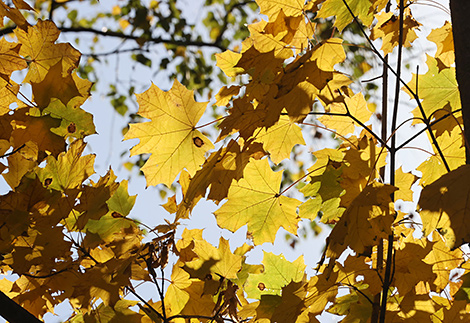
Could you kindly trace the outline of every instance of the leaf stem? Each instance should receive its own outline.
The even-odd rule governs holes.
[[[218,122],[228,117],[229,116],[224,116],[219,118],[202,125],[196,126],[195,125],[194,129],[199,129],[210,125]]]

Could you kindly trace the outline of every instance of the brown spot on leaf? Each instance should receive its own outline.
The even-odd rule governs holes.
[[[111,215],[113,218],[121,218],[124,216],[119,213],[114,211],[113,211]]]
[[[204,145],[204,141],[200,138],[199,137],[195,137],[194,139],[193,137],[193,141],[195,145],[199,148],[203,146]]]
[[[46,187],[50,185],[52,182],[52,178],[46,178],[44,181],[44,186],[46,186]]]
[[[67,131],[70,133],[75,133],[76,131],[76,124],[72,122],[71,122],[67,128]]]
[[[258,287],[258,289],[262,291],[265,290],[266,287],[264,283],[260,282],[257,287]]]

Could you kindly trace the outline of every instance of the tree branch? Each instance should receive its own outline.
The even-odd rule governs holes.
[[[209,42],[188,40],[166,39],[159,37],[152,37],[148,38],[141,36],[131,35],[122,33],[122,32],[110,30],[101,30],[92,28],[84,27],[57,27],[63,33],[91,33],[97,35],[108,37],[118,38],[126,40],[143,41],[148,43],[159,44],[168,44],[182,46],[211,47],[219,49],[222,51],[224,51],[228,49],[215,42]],[[12,33],[16,26],[12,26],[0,30],[0,36]]]
[[[0,291],[0,314],[3,318],[11,323],[42,323],[42,322],[21,306],[7,296],[7,295]]]
[[[450,0],[451,18],[455,52],[456,76],[460,94],[464,128],[464,134],[466,146],[466,164],[470,164],[470,148],[467,143],[470,143],[470,77],[470,25],[468,22],[468,15],[470,11],[470,1],[466,0]]]

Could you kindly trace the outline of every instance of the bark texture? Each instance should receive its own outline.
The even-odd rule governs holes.
[[[456,71],[456,78],[458,83],[461,100],[464,126],[464,130],[466,151],[466,164],[470,164],[470,18],[470,0],[450,0],[450,4],[451,14],[453,33],[455,53]]]

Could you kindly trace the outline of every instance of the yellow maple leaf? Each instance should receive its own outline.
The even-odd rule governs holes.
[[[10,75],[14,71],[23,69],[27,67],[26,60],[18,55],[18,52],[20,47],[17,43],[13,43],[7,42],[5,38],[0,39],[0,73],[3,74]]]
[[[313,49],[312,60],[315,60],[319,69],[326,71],[333,71],[335,65],[344,61],[346,56],[343,46],[342,47],[343,40],[338,38],[329,38],[331,39],[324,40]]]
[[[309,41],[313,36],[314,31],[312,23],[308,22],[306,24],[304,16],[292,17],[286,16],[283,11],[280,11],[275,21],[271,22],[267,22],[263,20],[248,26],[251,34],[253,45],[259,52],[264,53],[273,51],[275,57],[287,59],[288,58],[308,47]]]
[[[24,6],[21,4],[24,4],[30,8],[24,1],[20,0],[20,1],[16,0],[12,2],[14,3],[16,7],[11,7],[2,1],[0,3],[0,27],[4,28],[4,17],[8,17],[12,21],[19,27],[23,29],[26,29],[29,25],[29,24],[23,15],[18,9],[20,9]]]
[[[282,172],[273,172],[266,158],[262,160],[251,160],[244,170],[244,177],[237,182],[233,182],[228,193],[228,201],[218,210],[214,212],[219,226],[234,232],[244,225],[248,224],[248,234],[252,236],[253,240],[256,245],[266,242],[274,242],[277,231],[281,226],[292,234],[296,234],[299,218],[296,211],[297,207],[301,202],[296,199],[287,197],[279,194],[279,189],[282,177]]]
[[[70,72],[78,66],[80,56],[80,52],[75,49],[68,43],[64,43],[54,44],[59,37],[60,31],[52,21],[45,21],[39,20],[37,25],[28,27],[27,31],[20,29],[15,29],[14,31],[19,41],[22,45],[19,54],[27,58],[30,61],[29,70],[23,82],[33,82],[37,83],[42,81],[46,75],[50,67],[61,61],[62,67],[63,74]]]
[[[464,164],[465,164],[465,152],[462,133],[460,127],[456,127],[449,133],[447,132],[436,138],[438,144],[443,154],[450,169],[453,170]],[[436,148],[433,145],[434,154],[419,166],[417,168],[418,171],[422,172],[422,176],[419,183],[422,186],[428,185],[436,180],[443,175],[447,173],[445,166]]]
[[[362,93],[359,93],[350,98],[346,97],[344,101],[346,103],[333,103],[328,106],[329,112],[333,114],[344,114],[348,113],[364,124],[364,123],[368,121],[372,115],[372,113],[369,109]],[[329,128],[335,130],[342,135],[346,135],[354,132],[355,128],[354,125],[360,126],[349,116],[325,115],[317,119]]]
[[[470,165],[464,165],[442,176],[437,180],[424,188],[418,203],[423,224],[423,230],[428,234],[435,230],[442,234],[445,239],[446,245],[452,250],[470,241],[470,230],[468,216],[470,209],[468,202],[470,195],[470,187],[468,184],[470,180]]]
[[[217,53],[215,54],[217,62],[217,66],[224,72],[224,74],[230,77],[235,77],[235,76],[244,72],[244,69],[236,66],[238,62],[242,56],[242,54],[229,50],[222,53]]]
[[[210,191],[207,198],[213,200],[218,204],[223,199],[227,197],[228,191],[233,179],[238,180],[243,176],[243,170],[249,161],[250,157],[258,159],[267,154],[263,151],[261,143],[252,142],[244,146],[233,140],[231,140],[227,146],[216,152],[212,153],[203,165],[190,180],[188,185],[183,191],[183,199],[178,207],[176,219],[188,217],[189,213],[201,198],[205,196],[207,188],[210,186]]]
[[[15,103],[20,107],[25,104],[16,97],[19,91],[19,85],[13,81],[7,78],[7,79],[0,78],[0,116],[4,115],[10,111],[10,106]]]
[[[386,55],[392,52],[395,47],[399,45],[399,34],[400,28],[403,28],[403,47],[411,47],[411,43],[418,38],[415,31],[421,24],[414,19],[409,8],[406,8],[404,14],[403,27],[400,27],[400,19],[391,12],[386,12],[376,15],[378,22],[371,31],[371,39],[375,40],[380,38],[382,41],[382,50],[385,56]]]
[[[256,135],[255,140],[261,142],[265,150],[270,153],[271,160],[278,165],[283,160],[289,157],[294,146],[298,144],[305,145],[305,142],[302,135],[301,128],[293,122],[286,116],[281,116],[278,122],[273,126],[267,129],[263,129]]]
[[[16,188],[20,183],[23,176],[37,165],[37,160],[36,162],[38,146],[34,142],[28,141],[25,145],[19,152],[8,156],[8,173],[1,174],[5,180],[12,189]],[[28,155],[24,154],[28,151]]]
[[[401,166],[395,173],[395,185],[399,190],[395,194],[395,199],[401,199],[405,201],[413,201],[413,192],[411,189],[411,187],[418,178],[418,177],[410,173],[404,173]]]
[[[171,276],[171,283],[168,287],[167,291],[165,295],[165,305],[170,307],[172,314],[179,314],[189,300],[189,293],[183,289],[188,288],[191,284],[190,275],[185,271],[181,267],[181,263],[177,263],[173,266],[173,270]]]
[[[60,154],[56,160],[52,155],[47,158],[47,164],[45,168],[40,168],[38,171],[38,176],[45,187],[61,191],[62,190],[76,188],[82,185],[83,181],[94,173],[93,165],[95,156],[93,155],[87,155],[82,157],[81,155],[85,148],[86,144],[81,140],[76,140],[71,144],[66,152]]]
[[[428,36],[427,39],[433,42],[437,45],[437,51],[435,57],[441,61],[445,66],[449,67],[453,64],[455,59],[454,50],[454,44],[453,39],[452,26],[450,22],[446,21],[442,27],[434,29],[431,32]]]
[[[328,0],[323,3],[321,8],[318,13],[318,17],[323,18],[327,18],[331,16],[337,16],[334,25],[341,32],[352,20],[353,22],[353,17],[344,3],[343,0]],[[362,21],[364,25],[369,26],[372,22],[374,18],[373,13],[371,9],[373,6],[372,2],[367,0],[346,0],[349,7],[355,16]]]
[[[325,274],[321,274],[311,277],[308,283],[307,288],[309,295],[305,301],[305,306],[307,306],[309,312],[315,315],[321,314],[324,310],[329,302],[333,301],[338,292],[338,288],[333,288],[336,284],[336,278],[339,273],[335,272],[329,277]]]
[[[216,105],[219,106],[225,106],[229,103],[233,96],[236,96],[240,92],[241,86],[236,86],[235,85],[228,87],[226,86],[222,87],[216,95],[215,97],[216,99]]]
[[[396,244],[395,265],[395,269],[396,273],[393,284],[398,290],[401,295],[405,295],[414,290],[422,288],[426,294],[430,291],[430,287],[427,282],[431,283],[436,278],[436,274],[432,271],[432,265],[424,261],[425,257],[431,252],[432,244],[426,237],[418,239],[413,236],[413,232],[409,232],[405,237],[401,236],[399,240]],[[427,286],[419,286],[425,281]]]
[[[199,103],[195,102],[192,91],[188,90],[176,80],[170,91],[164,92],[153,84],[147,91],[137,96],[139,107],[138,114],[152,121],[138,124],[131,124],[129,130],[125,135],[124,140],[139,138],[141,142],[131,149],[131,156],[148,153],[152,154],[141,169],[143,171],[147,181],[147,186],[163,183],[169,187],[178,174],[185,168],[192,176],[205,161],[204,155],[206,151],[214,148],[213,144],[195,127],[204,112],[207,103]]]
[[[437,276],[433,283],[436,285],[436,292],[441,292],[449,283],[451,270],[455,269],[464,262],[462,250],[458,249],[451,251],[437,231],[433,231],[432,237],[433,243],[431,252],[428,253],[423,261],[433,266],[433,271]]]
[[[298,257],[295,261],[291,262],[285,259],[283,255],[277,255],[265,251],[263,259],[264,270],[260,273],[249,274],[245,287],[245,291],[250,299],[251,298],[260,299],[264,295],[281,295],[281,289],[292,282],[302,282],[305,277],[305,264],[303,256]]]
[[[53,156],[57,157],[61,152],[65,151],[65,143],[64,138],[57,135],[51,132],[51,128],[59,127],[61,121],[50,116],[34,117],[30,115],[28,107],[21,109],[16,109],[14,115],[14,119],[11,123],[13,130],[11,134],[11,139],[14,149],[21,146],[29,141],[36,143],[38,147],[38,162],[41,162],[49,153]]]
[[[380,237],[385,238],[391,233],[391,226],[394,220],[394,211],[390,196],[396,189],[395,187],[374,182],[368,186],[358,195],[347,209],[331,232],[327,249],[326,256],[330,257],[330,261],[339,257],[348,246],[358,254],[363,253],[366,247],[374,246]]]
[[[281,10],[287,16],[292,16],[294,17],[302,15],[305,8],[306,8],[305,1],[303,0],[256,0],[257,4],[259,5],[261,14],[267,15],[270,22],[275,19]]]

